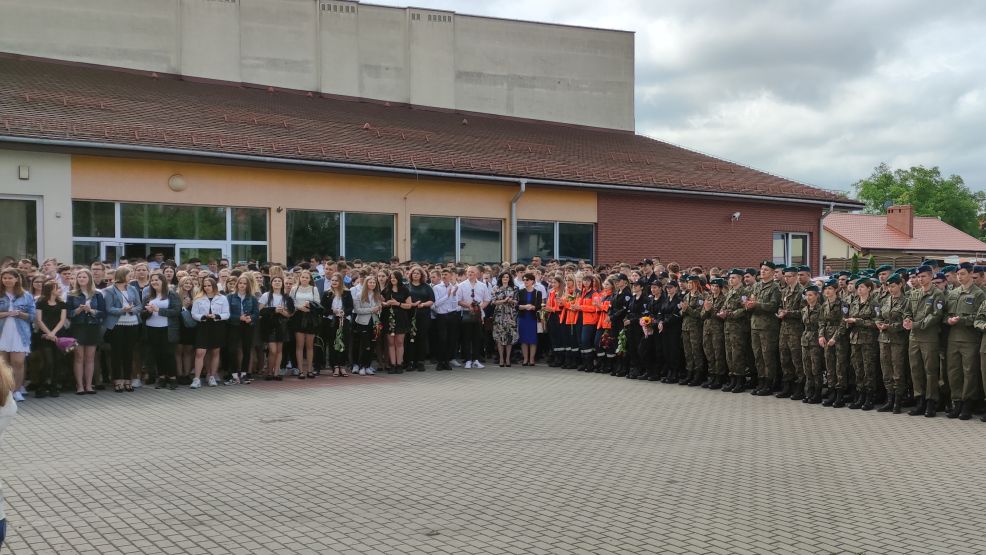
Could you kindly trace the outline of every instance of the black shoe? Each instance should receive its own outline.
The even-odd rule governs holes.
[[[792,385],[792,389],[791,400],[796,401],[802,401],[808,397],[806,391],[804,382],[794,382]]]
[[[874,407],[874,397],[875,397],[873,393],[867,392],[864,396],[864,401],[860,409],[864,411],[871,411]]]
[[[962,407],[958,420],[967,420],[971,419],[972,415],[972,401],[963,401],[962,403]]]
[[[894,414],[901,414],[902,410],[902,399],[903,395],[899,393],[895,393],[894,398],[892,412]]]
[[[893,409],[895,402],[895,393],[887,391],[886,403],[878,408],[877,407],[877,412],[889,412]]]
[[[822,403],[821,404],[826,407],[830,407],[833,403],[835,398],[835,393],[833,389],[829,389]]]
[[[950,419],[954,419],[959,417],[962,412],[963,408],[963,401],[953,401],[951,409],[946,413],[946,417]]]
[[[783,386],[780,392],[775,395],[776,398],[788,398],[792,396],[793,392],[792,384],[788,381],[784,381]]]
[[[168,389],[171,391],[177,390],[177,380],[174,378],[172,378],[168,380]]]
[[[43,386],[39,386],[35,392],[34,396],[36,399],[40,399],[48,397],[48,390]]]
[[[928,399],[926,404],[926,408],[924,416],[930,418],[937,416],[937,400],[933,399]]]
[[[743,393],[746,389],[746,383],[745,376],[735,376],[736,382],[732,389],[728,390],[732,393]]]
[[[925,402],[923,397],[916,397],[915,400],[916,401],[915,405],[907,414],[910,416],[916,416],[924,414],[925,410]]]
[[[853,401],[848,408],[852,410],[860,409],[863,406],[865,394],[861,391],[857,391],[854,397]]]
[[[60,388],[57,386],[51,386],[48,392],[49,397],[54,398],[56,398],[60,396]]]
[[[844,397],[844,392],[841,390],[837,390],[835,396],[833,403],[830,405],[834,408],[842,408],[846,406],[846,401]]]
[[[736,387],[737,383],[736,377],[730,375],[728,382],[723,383],[719,388],[721,391],[730,392]]]

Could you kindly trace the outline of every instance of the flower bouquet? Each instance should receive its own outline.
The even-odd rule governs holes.
[[[625,328],[620,331],[618,335],[617,341],[616,356],[622,356],[625,354],[627,345],[626,334],[626,330]]]
[[[648,337],[653,334],[654,328],[654,321],[652,317],[648,316],[644,316],[640,318],[639,323],[643,331],[645,337]]]
[[[417,315],[416,311],[412,311],[411,318],[409,336],[409,342],[414,343],[416,338],[417,330]]]
[[[396,330],[397,326],[396,319],[396,307],[392,307],[388,314],[388,321],[389,335],[393,337],[396,335]]]
[[[601,337],[599,343],[600,349],[607,351],[613,346],[614,340],[610,330],[606,330]]]
[[[345,322],[342,318],[338,318],[337,332],[336,332],[333,344],[333,349],[337,352],[342,352],[345,350],[344,333],[344,326]]]

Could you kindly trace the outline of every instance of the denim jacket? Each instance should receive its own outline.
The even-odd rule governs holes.
[[[249,295],[245,296],[242,301],[237,293],[232,293],[227,296],[229,308],[229,319],[230,325],[236,326],[241,325],[240,316],[244,314],[251,316],[252,323],[256,323],[259,317],[259,304],[257,298]]]
[[[26,320],[22,318],[15,318],[17,330],[24,345],[31,345],[31,338],[32,324],[35,318],[35,303],[33,298],[30,294],[25,292],[20,297],[14,298],[11,303],[6,294],[0,295],[0,312],[8,312],[15,310],[28,314],[30,318]],[[8,318],[13,318],[13,316],[0,318],[0,331]]]
[[[124,314],[123,309],[124,295],[127,301],[134,309],[132,314],[139,316],[143,307],[141,300],[141,296],[136,287],[129,285],[125,294],[117,288],[114,284],[102,291],[105,302],[107,313],[103,322],[103,327],[109,330],[114,328],[120,317]]]
[[[106,315],[106,309],[105,300],[101,292],[95,291],[90,302],[93,312],[89,314],[82,312],[76,314],[76,310],[86,303],[87,300],[84,294],[74,295],[69,295],[67,299],[67,305],[68,317],[73,325],[94,324],[101,324]]]

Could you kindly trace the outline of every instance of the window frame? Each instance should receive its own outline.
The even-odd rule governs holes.
[[[543,224],[551,224],[553,228],[553,245],[551,259],[560,260],[560,245],[561,241],[560,234],[561,225],[564,224],[590,226],[592,231],[591,248],[590,257],[586,261],[591,264],[595,264],[597,243],[597,224],[593,222],[563,221],[519,219],[516,222],[527,222]],[[513,253],[514,258],[520,259],[517,253]],[[518,240],[518,249],[519,247],[519,238]]]
[[[426,214],[411,214],[409,217],[409,244],[410,242],[410,235],[413,235],[413,222],[415,217],[428,218],[435,218],[450,219],[454,221],[454,262],[458,263],[462,262],[462,242],[461,225],[463,219],[470,220],[485,220],[499,222],[500,226],[500,255],[502,259],[503,254],[505,237],[504,228],[504,219],[479,216],[457,216]],[[420,261],[414,257],[414,252],[409,252],[410,259],[413,261]],[[476,263],[501,263],[504,261],[500,260],[498,261],[485,261]]]
[[[35,239],[36,243],[35,248],[35,255],[39,261],[46,259],[44,251],[45,244],[44,233],[44,197],[35,195],[24,195],[0,193],[0,200],[8,200],[29,201],[35,203]]]
[[[811,234],[807,232],[775,231],[772,233],[771,252],[771,260],[776,262],[773,252],[773,242],[779,239],[783,240],[784,250],[784,254],[782,264],[785,266],[791,266],[793,238],[804,238],[805,250],[804,257],[805,265],[810,265],[811,255]]]

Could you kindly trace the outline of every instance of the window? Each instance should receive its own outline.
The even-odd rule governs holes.
[[[0,233],[0,256],[11,256],[15,258],[34,257],[39,258],[38,239],[38,201],[29,199],[0,198],[0,221],[3,221],[3,233]]]
[[[410,222],[411,259],[420,262],[443,262],[456,261],[456,232],[457,218],[449,217],[412,216]]]
[[[809,235],[805,233],[798,233],[776,232],[773,234],[772,249],[772,256],[774,264],[781,264],[786,266],[797,265],[809,265]]]
[[[73,241],[73,261],[78,264],[88,265],[97,260],[101,260],[100,251],[100,246],[99,242],[89,241]]]
[[[115,221],[115,204],[111,202],[81,201],[73,201],[72,205],[73,225],[73,235],[77,237],[112,238],[116,236]]]
[[[591,263],[593,259],[594,249],[594,224],[558,223],[558,259],[585,260]]]
[[[210,240],[226,240],[226,209],[221,207],[121,203],[121,224],[123,237],[132,238],[156,238]]]
[[[234,241],[267,241],[267,209],[245,208],[232,208],[232,235],[231,239]]]
[[[594,239],[595,225],[591,223],[578,223],[539,221],[518,221],[517,235],[518,247],[518,262],[529,263],[535,255],[544,259],[586,260],[591,263],[594,258]]]
[[[390,214],[345,213],[345,248],[344,253],[347,259],[360,259],[366,261],[379,261],[388,260],[394,255],[394,216]]]
[[[534,256],[538,256],[545,260],[555,258],[555,222],[517,221],[517,240],[518,246],[517,261],[523,263],[530,263]]]
[[[287,263],[291,265],[314,256],[328,256],[334,258],[340,256],[340,231],[341,213],[297,210],[288,210],[286,218],[287,222]]]
[[[267,245],[253,245],[233,244],[230,259],[233,264],[240,262],[247,262],[255,260],[262,263],[267,261]]]
[[[478,263],[501,262],[503,257],[502,248],[502,221],[494,219],[460,218],[460,224],[459,245],[460,249],[459,260],[468,263]]]

